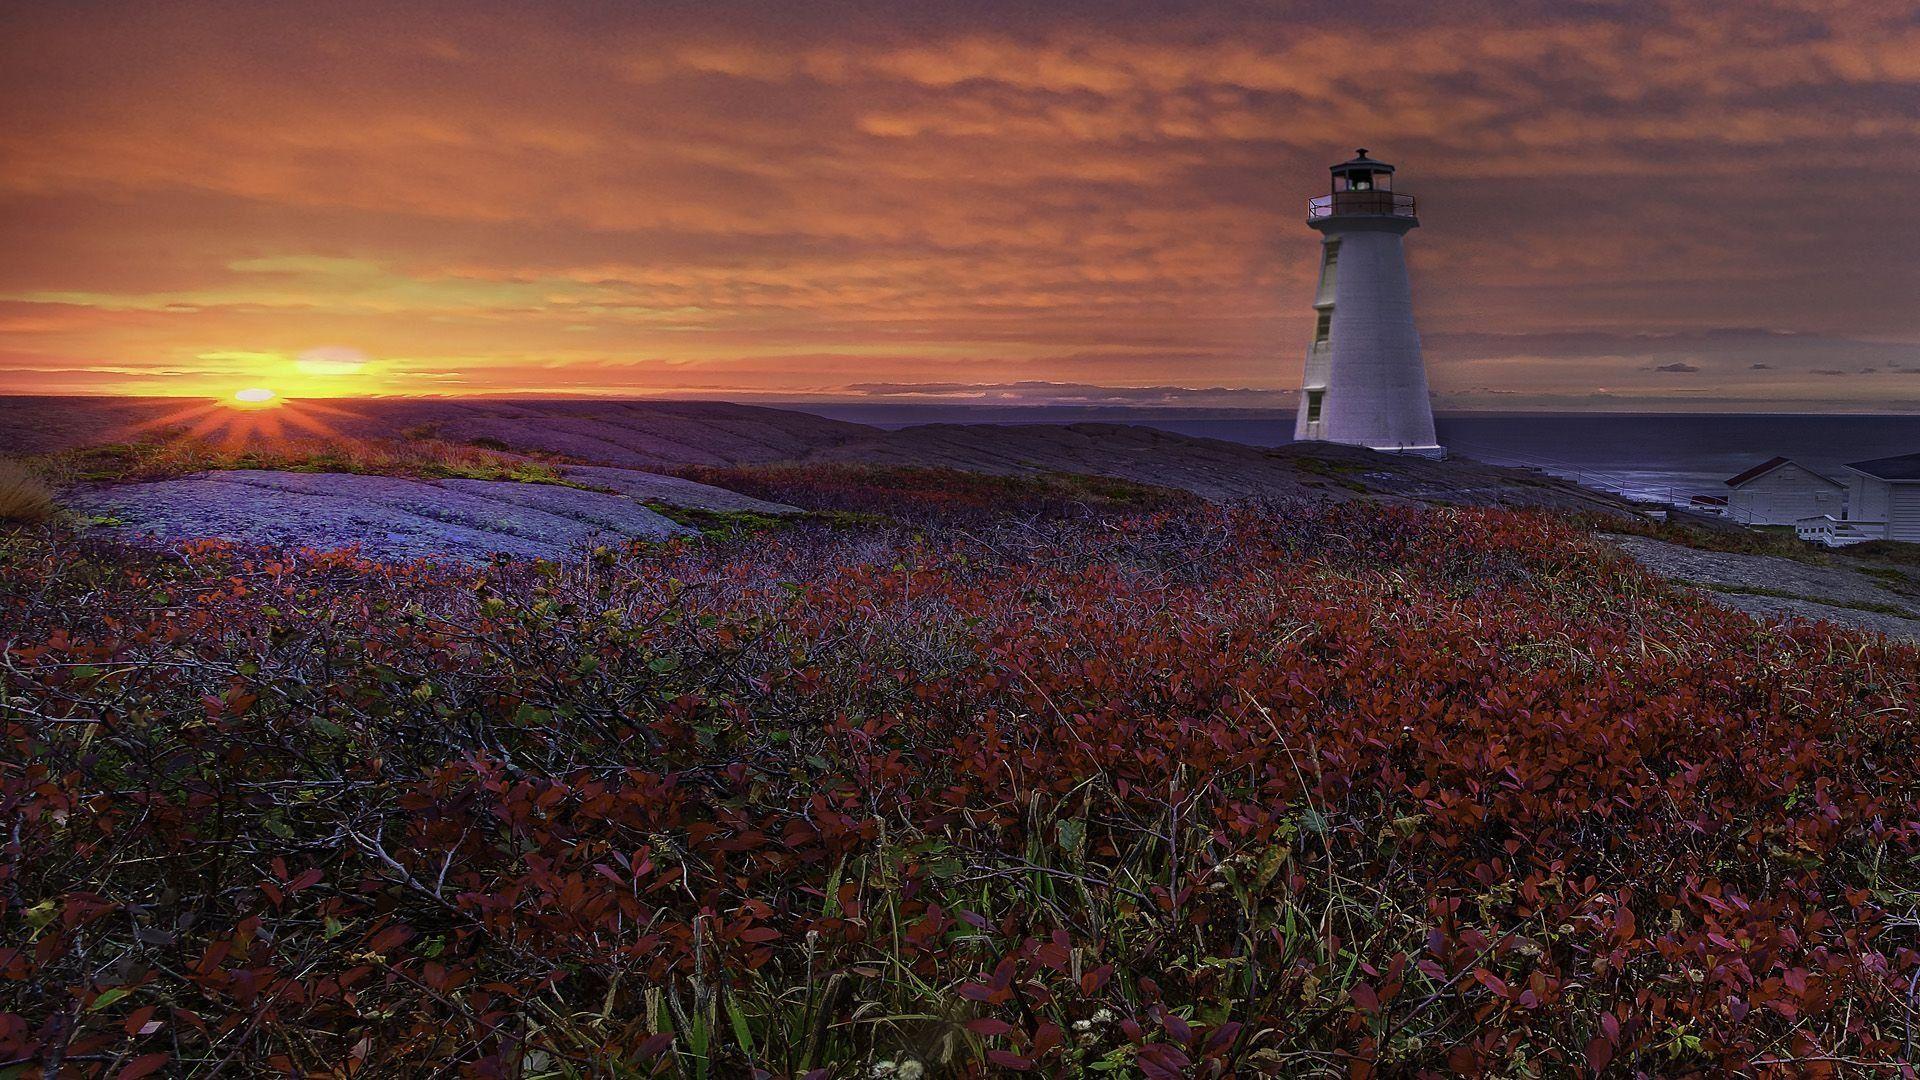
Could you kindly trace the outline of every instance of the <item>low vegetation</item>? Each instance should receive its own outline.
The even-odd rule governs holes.
[[[0,523],[28,523],[41,521],[51,516],[57,506],[54,494],[37,471],[20,462],[0,458]]]
[[[460,478],[547,483],[566,483],[552,464],[486,448],[418,438],[369,439],[338,436],[299,438],[203,439],[181,435],[71,451],[50,457],[45,467],[64,482],[114,482],[164,480],[209,470],[253,469],[371,474],[425,478]]]
[[[1860,559],[1874,560],[1909,567],[1920,567],[1920,544],[1899,541],[1877,540],[1853,545],[1842,550],[1849,556]]]
[[[674,470],[674,475],[759,498],[819,511],[888,516],[902,522],[956,524],[1063,518],[1118,511],[1141,511],[1200,505],[1191,493],[1118,479],[1079,474],[1051,473],[1000,476],[936,467],[846,464],[790,465],[731,467],[692,466]]]
[[[760,1076],[1497,1074],[1808,1075],[1911,1062],[1920,953],[1920,784],[1913,771],[1920,651],[1821,627],[1769,628],[1658,582],[1564,523],[1511,512],[1322,506],[1232,510],[1079,483],[796,469],[757,474],[761,496],[891,518],[597,554],[573,566],[503,562],[478,573],[200,543],[171,558],[37,528],[0,539],[0,812],[0,1064],[47,1075],[191,1075]]]
[[[1672,516],[1663,522],[1637,516],[1615,518],[1586,515],[1578,519],[1581,523],[1598,530],[1642,536],[1700,550],[1737,554],[1781,556],[1815,564],[1824,564],[1830,560],[1829,551],[1801,540],[1790,530],[1745,527],[1734,523]]]

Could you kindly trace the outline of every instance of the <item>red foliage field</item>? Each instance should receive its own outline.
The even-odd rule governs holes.
[[[99,545],[45,526],[0,539],[4,712],[0,1062],[38,1075],[925,1076],[1031,1071],[1048,1075],[1812,1074],[1866,1069],[1911,1075],[1920,955],[1920,787],[1914,769],[1917,651],[1819,627],[1769,628],[1656,582],[1567,524],[1509,512],[1305,506],[1235,509],[1091,496],[1067,486],[1027,493],[1053,511],[997,522],[966,498],[964,528],[923,507],[916,523],[807,524],[743,538],[598,553],[576,565],[389,568],[341,555],[248,552],[202,543],[176,557]],[[914,488],[868,471],[768,479],[763,495],[850,510],[864,482],[876,506]]]

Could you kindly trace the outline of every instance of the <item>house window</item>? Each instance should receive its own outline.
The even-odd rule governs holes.
[[[1314,342],[1321,343],[1329,340],[1332,314],[1331,309],[1321,309],[1318,314]]]
[[[1325,391],[1317,389],[1307,391],[1307,414],[1306,418],[1308,423],[1318,423],[1321,417],[1322,403]]]

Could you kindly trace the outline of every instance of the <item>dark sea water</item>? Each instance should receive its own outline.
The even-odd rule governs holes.
[[[1686,414],[1534,414],[1444,413],[1436,416],[1439,440],[1455,454],[1498,464],[1535,466],[1564,477],[1641,498],[1683,501],[1694,493],[1725,494],[1723,480],[1773,456],[1785,455],[1832,476],[1847,462],[1920,451],[1920,415]],[[1125,423],[1259,446],[1277,446],[1291,441],[1293,411],[917,405],[800,405],[820,415],[891,428],[930,423]]]

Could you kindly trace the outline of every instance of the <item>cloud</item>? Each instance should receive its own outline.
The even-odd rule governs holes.
[[[986,404],[1163,406],[1256,408],[1291,407],[1298,392],[1225,387],[1119,386],[1038,381],[1002,383],[855,383],[843,389],[860,400]]]
[[[1675,362],[1656,367],[1654,370],[1662,372],[1685,373],[1699,372],[1700,368],[1694,365],[1683,362]]]
[[[363,372],[372,361],[363,351],[347,346],[319,346],[301,352],[295,359],[295,368],[303,374],[322,376],[349,376]]]
[[[1257,4],[983,0],[957,5],[598,4],[340,4],[322,21],[277,5],[185,1],[39,6],[10,19],[0,46],[0,134],[0,347],[103,373],[90,387],[161,390],[161,381],[123,374],[139,359],[190,371],[201,354],[253,352],[288,358],[333,341],[382,359],[334,378],[343,388],[382,389],[456,377],[474,389],[818,394],[855,383],[1243,387],[1262,394],[1296,386],[1310,324],[1314,245],[1300,206],[1358,139],[1398,162],[1424,213],[1407,246],[1436,388],[1483,386],[1521,397],[1582,395],[1596,378],[1652,387],[1673,364],[1777,373],[1725,389],[1760,400],[1801,393],[1813,369],[1920,364],[1920,321],[1908,295],[1920,258],[1870,190],[1832,184],[1830,166],[1869,142],[1889,175],[1920,170],[1920,24],[1882,4],[1763,1],[1741,10],[1647,2],[1421,7],[1381,0],[1280,10]],[[1868,398],[1872,377],[1824,391]],[[1351,72],[1364,63],[1368,93],[1352,94]]]

